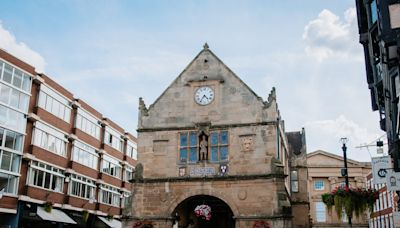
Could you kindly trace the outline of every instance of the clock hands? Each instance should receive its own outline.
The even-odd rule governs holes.
[[[202,102],[203,98],[206,98],[208,101],[208,97],[206,95],[202,95],[204,96],[200,99],[200,102]]]

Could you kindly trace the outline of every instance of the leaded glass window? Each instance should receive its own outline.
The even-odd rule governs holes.
[[[215,162],[224,161],[228,161],[229,157],[229,147],[228,149],[229,141],[229,136],[228,131],[215,131],[211,132],[211,158],[210,156],[211,161]]]
[[[197,151],[198,141],[198,137],[196,132],[182,132],[184,133],[180,133],[180,143],[179,160],[181,163],[185,163],[189,162],[190,163],[194,163],[198,161],[198,155]]]

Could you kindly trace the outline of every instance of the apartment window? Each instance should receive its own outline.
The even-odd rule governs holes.
[[[69,190],[69,194],[75,196],[91,200],[95,199],[95,193],[96,185],[94,180],[78,175],[74,174],[71,174],[71,178]]]
[[[24,113],[19,112],[11,109],[5,106],[0,104],[0,124],[8,127],[16,131],[21,133],[25,132],[26,123],[27,121]]]
[[[134,169],[134,168],[127,166],[125,166],[125,173],[124,180],[128,182],[128,181],[133,179]]]
[[[30,93],[31,85],[31,76],[12,66],[0,60],[0,74],[2,81],[7,83],[18,89],[25,91],[26,93]]]
[[[16,109],[18,109],[25,113],[27,112],[28,108],[29,100],[30,96],[27,94],[16,89],[11,87],[11,86],[1,83],[0,84],[0,101],[3,103]]]
[[[121,173],[122,167],[119,163],[119,161],[109,156],[105,155],[104,154],[103,158],[101,171],[115,177],[120,178],[121,178]]]
[[[6,148],[8,150],[22,152],[23,136],[23,135],[10,130],[5,129],[0,127],[0,147]]]
[[[81,164],[97,170],[98,158],[99,157],[96,152],[95,148],[92,147],[87,144],[83,143],[79,141],[75,140],[74,143],[72,159],[77,162]]]
[[[101,184],[100,187],[99,198],[99,202],[117,207],[120,207],[121,194],[118,192],[118,188],[111,186],[103,184]]]
[[[97,139],[100,139],[100,131],[101,127],[97,119],[87,112],[80,108],[78,108],[76,119],[75,127],[79,129]]]
[[[66,156],[66,150],[67,140],[62,132],[59,131],[44,124],[40,122],[36,122],[35,124],[34,133],[33,144],[37,146],[64,157]]]
[[[19,177],[11,174],[8,174],[0,172],[0,178],[4,180],[6,184],[3,190],[6,193],[13,194],[17,194],[17,192]],[[1,188],[0,191],[2,190]]]
[[[42,84],[40,87],[39,99],[38,106],[53,114],[54,115],[68,123],[70,122],[71,107],[69,105],[69,101],[65,98],[53,90],[49,87]]]
[[[42,188],[50,190],[57,192],[62,192],[63,188],[64,178],[64,171],[60,169],[41,162],[36,161],[32,161],[29,170],[30,174],[29,175],[28,184],[31,185]]]
[[[215,132],[211,132],[210,136],[211,140],[211,155],[210,159],[215,162],[218,161],[227,161],[228,159],[228,142],[229,144],[228,135],[228,131],[213,131]]]
[[[122,149],[123,144],[122,135],[119,133],[108,127],[106,127],[105,132],[104,143],[120,151],[124,151]]]
[[[197,144],[198,137],[196,132],[183,132],[181,133],[180,134],[180,162],[184,163],[189,162],[197,162],[198,158],[197,157],[197,150],[198,142]]]
[[[127,148],[126,155],[136,160],[137,160],[137,147],[136,143],[129,141],[127,143]]]
[[[317,190],[324,190],[324,181],[322,180],[316,180],[318,181],[314,181],[314,189]]]
[[[21,159],[21,155],[11,152],[9,152],[4,150],[0,150],[0,171],[3,170],[16,173],[19,173],[19,168]]]
[[[326,222],[326,208],[323,202],[316,202],[315,205],[315,210],[316,222]]]
[[[294,170],[296,171],[291,171],[291,186],[292,192],[296,192],[300,191],[298,189],[298,171]]]

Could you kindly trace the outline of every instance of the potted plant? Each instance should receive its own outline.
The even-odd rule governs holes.
[[[53,207],[53,203],[49,201],[45,203],[44,206],[44,210],[49,213],[50,213]]]
[[[108,214],[106,217],[107,220],[111,221],[113,219],[113,215],[112,214]]]

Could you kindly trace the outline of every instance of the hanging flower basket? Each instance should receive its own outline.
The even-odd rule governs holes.
[[[207,205],[203,205],[205,204],[201,205],[198,205],[195,209],[194,211],[196,216],[206,220],[210,220],[211,218],[211,207]]]
[[[335,207],[335,211],[339,219],[341,219],[343,211],[345,212],[347,216],[355,214],[357,218],[368,209],[372,214],[373,210],[374,201],[379,198],[379,192],[375,190],[371,189],[355,188],[337,187],[330,193],[326,193],[322,195],[322,200],[330,211],[334,205]]]

